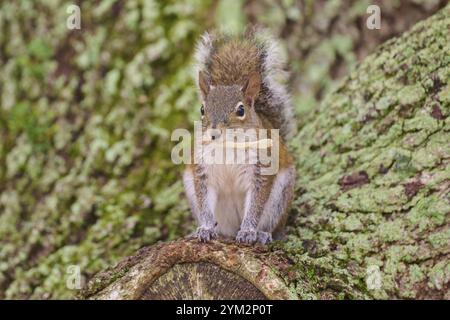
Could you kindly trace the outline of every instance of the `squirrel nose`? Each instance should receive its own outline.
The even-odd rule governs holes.
[[[213,140],[218,139],[221,135],[221,131],[217,129],[211,129],[210,131],[211,139]]]

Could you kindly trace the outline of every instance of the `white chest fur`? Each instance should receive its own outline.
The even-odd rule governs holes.
[[[211,195],[208,200],[210,206],[214,213],[217,224],[217,230],[219,234],[234,237],[238,232],[244,215],[245,209],[246,195],[250,188],[252,179],[252,173],[253,169],[251,165],[235,165],[215,164],[206,166],[208,193]]]

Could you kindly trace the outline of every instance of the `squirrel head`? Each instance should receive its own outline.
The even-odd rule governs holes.
[[[261,86],[261,75],[257,72],[251,73],[245,81],[243,85],[238,84],[230,85],[217,85],[213,84],[210,78],[201,71],[199,73],[199,86],[203,103],[201,109],[202,123],[204,130],[210,130],[213,140],[222,134],[224,129],[252,129],[261,127],[261,121],[255,110],[255,102],[258,97]]]

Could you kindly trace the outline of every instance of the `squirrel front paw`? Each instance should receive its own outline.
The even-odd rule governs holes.
[[[214,228],[198,227],[196,232],[195,234],[197,238],[200,242],[209,242],[209,241],[214,239],[217,238],[217,234]]]
[[[271,242],[272,242],[272,234],[268,232],[260,231],[258,231],[257,240],[257,242],[263,244],[267,244]]]
[[[237,233],[236,240],[237,242],[247,244],[254,244],[257,240],[257,236],[258,234],[256,230],[241,230]]]

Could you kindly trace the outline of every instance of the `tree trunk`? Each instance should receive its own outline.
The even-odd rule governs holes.
[[[287,237],[269,248],[241,246],[221,241],[201,245],[194,240],[182,240],[141,249],[135,256],[126,259],[115,267],[99,274],[90,281],[82,293],[83,298],[117,299],[190,298],[304,299],[311,298],[427,298],[450,299],[450,116],[450,54],[450,5],[400,37],[389,41],[364,60],[318,108],[313,119],[300,130],[291,144],[296,156],[299,179]]]

